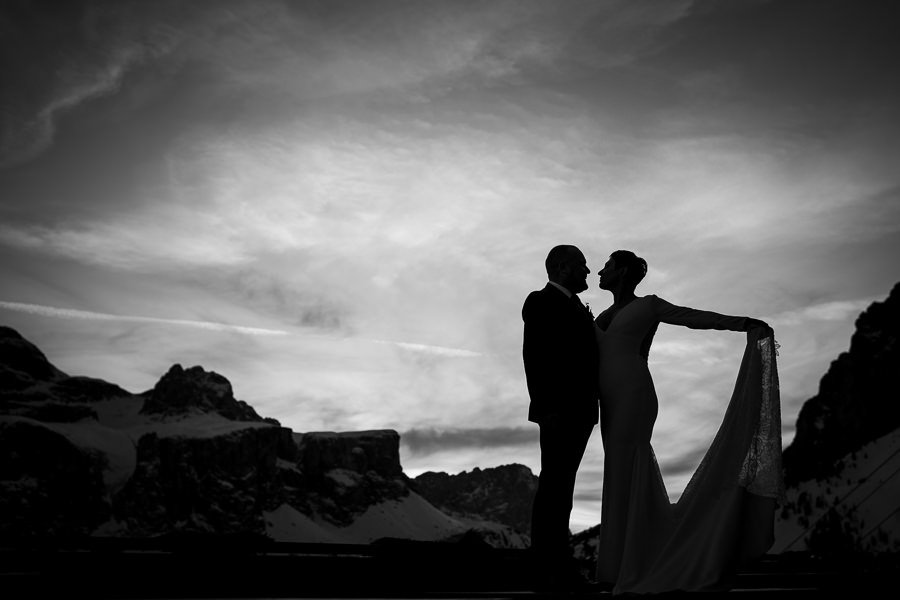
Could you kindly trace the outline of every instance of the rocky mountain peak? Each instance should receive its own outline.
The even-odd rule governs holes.
[[[856,320],[849,351],[840,354],[822,378],[817,395],[806,401],[797,418],[795,439],[784,451],[785,480],[788,485],[813,478],[822,479],[834,474],[835,464],[843,456],[900,427],[900,404],[891,390],[896,390],[897,367],[900,363],[900,282],[894,286],[886,300],[872,303]]]
[[[453,475],[441,472],[425,472],[414,479],[412,485],[415,490],[434,505],[451,514],[487,518],[504,524],[525,535],[530,533],[531,505],[538,478],[527,466],[519,464],[509,464],[491,468],[476,468]]]
[[[442,512],[412,491],[400,464],[399,433],[391,429],[348,432],[325,431],[298,433],[256,413],[247,403],[236,399],[227,378],[198,366],[186,369],[175,363],[151,390],[135,395],[111,383],[88,377],[69,377],[52,367],[41,352],[10,328],[0,328],[0,374],[9,373],[23,384],[17,389],[0,387],[0,537],[5,540],[106,537],[137,538],[168,536],[248,536],[293,542],[360,543],[402,538],[453,541],[476,534],[491,546],[521,548],[524,540],[508,527],[485,518],[461,519]],[[222,415],[232,423],[207,418],[212,414]]]
[[[31,385],[37,381],[56,381],[68,376],[51,364],[43,353],[33,344],[22,337],[16,330],[6,326],[0,326],[0,388],[5,390],[22,389]]]
[[[116,385],[97,379],[80,376],[69,376],[55,367],[38,348],[10,327],[0,326],[0,414],[11,414],[51,422],[74,422],[84,418],[96,418],[96,413],[90,404],[113,398],[129,396],[128,392]]]
[[[246,402],[234,399],[231,383],[223,376],[217,373],[205,370],[200,366],[195,366],[185,369],[179,364],[174,364],[148,393],[141,411],[144,414],[178,415],[197,411],[204,412],[215,412],[229,419],[239,421],[273,421],[269,419],[264,419]]]

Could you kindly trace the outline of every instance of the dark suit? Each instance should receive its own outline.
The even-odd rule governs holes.
[[[530,400],[528,420],[540,424],[541,471],[532,511],[532,549],[548,569],[564,568],[571,559],[569,544],[569,520],[572,507],[576,474],[593,428],[598,421],[598,353],[593,318],[576,297],[569,298],[549,282],[544,289],[530,293],[523,304],[522,315],[524,323],[523,359]]]

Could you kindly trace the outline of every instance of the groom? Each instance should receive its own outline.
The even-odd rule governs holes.
[[[583,253],[574,245],[559,245],[550,250],[545,262],[549,282],[542,290],[530,292],[521,310],[524,323],[523,359],[530,402],[528,420],[537,423],[540,429],[541,470],[532,510],[531,546],[537,563],[538,586],[553,588],[579,587],[586,582],[575,567],[569,544],[569,524],[576,474],[594,426],[598,421],[598,353],[592,315],[576,295],[588,288],[586,278],[589,272]]]

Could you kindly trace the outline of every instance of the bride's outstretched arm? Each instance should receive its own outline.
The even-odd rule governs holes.
[[[654,295],[654,311],[657,318],[660,322],[696,329],[709,329],[739,331],[749,331],[752,326],[761,323],[767,327],[762,321],[742,316],[731,316],[709,311],[696,309],[674,305]]]

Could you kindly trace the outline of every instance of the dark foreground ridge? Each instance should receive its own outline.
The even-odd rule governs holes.
[[[493,548],[477,538],[450,543],[386,539],[365,545],[282,543],[243,537],[180,536],[137,540],[95,538],[70,542],[7,544],[0,548],[0,582],[4,598],[123,598],[488,598],[557,597],[561,594],[534,593],[529,588],[529,575],[533,567],[527,550]],[[833,592],[877,591],[891,584],[900,573],[895,556],[863,565],[847,561],[821,560],[806,554],[769,555],[752,568],[738,572],[731,593],[750,595],[806,595]],[[561,595],[568,597],[609,597],[609,588],[600,586],[591,592]]]

